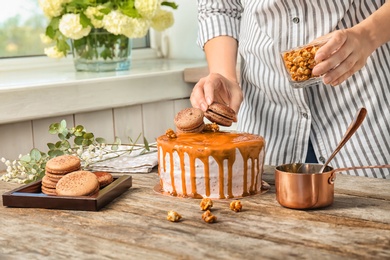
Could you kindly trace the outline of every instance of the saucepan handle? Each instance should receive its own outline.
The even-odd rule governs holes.
[[[336,170],[332,171],[331,175],[328,179],[328,183],[332,185],[333,185],[336,178],[336,171],[334,171]]]
[[[390,168],[390,165],[388,164],[384,165],[368,166],[361,166],[351,167],[335,169],[334,171],[335,173],[338,172],[353,170],[362,169],[366,169],[383,168]]]

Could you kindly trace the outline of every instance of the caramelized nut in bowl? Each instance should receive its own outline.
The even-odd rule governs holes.
[[[301,88],[313,85],[321,81],[322,77],[318,75],[313,75],[312,70],[316,64],[314,59],[315,55],[319,48],[325,44],[327,40],[324,40],[301,46],[288,50],[281,52],[281,55],[285,70],[285,72],[289,80],[290,84],[293,88]]]

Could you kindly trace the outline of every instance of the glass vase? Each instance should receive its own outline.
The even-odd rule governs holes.
[[[103,29],[92,29],[89,35],[77,40],[72,40],[71,42],[75,68],[79,71],[93,71],[97,72],[102,71],[114,71],[129,70],[131,63],[132,40],[122,35],[115,35]]]

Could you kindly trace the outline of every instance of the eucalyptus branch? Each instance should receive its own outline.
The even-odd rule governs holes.
[[[63,154],[71,154],[79,157],[84,167],[123,156],[132,152],[142,150],[138,155],[155,152],[156,144],[149,144],[147,140],[143,137],[143,144],[138,144],[141,134],[134,141],[129,137],[129,143],[123,144],[117,136],[113,143],[107,144],[104,138],[96,137],[92,132],[87,132],[85,128],[81,125],[74,127],[68,128],[65,119],[58,123],[54,123],[49,126],[49,133],[57,135],[59,139],[56,143],[48,143],[49,152],[45,153],[35,148],[31,150],[29,154],[24,155],[20,155],[18,160],[11,161],[4,158],[0,159],[7,167],[6,174],[0,176],[0,180],[21,183],[27,183],[41,179],[44,176],[46,163],[50,159]]]

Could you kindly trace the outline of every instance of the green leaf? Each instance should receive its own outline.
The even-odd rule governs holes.
[[[53,18],[52,18],[48,26],[46,27],[45,34],[49,37],[54,40],[58,38],[59,29],[59,25],[60,17],[55,17]]]
[[[85,138],[83,139],[93,139],[94,138],[94,134],[92,133],[85,133],[83,137]]]
[[[59,133],[58,136],[60,140],[65,140],[66,138],[66,137],[63,133]]]
[[[119,149],[119,146],[115,144],[111,146],[111,150],[116,151]]]
[[[60,150],[52,150],[48,152],[49,156],[52,158],[59,156],[64,154],[64,152]]]
[[[112,51],[111,53],[110,49],[106,48],[101,52],[100,56],[101,54],[101,57],[105,60],[114,58],[112,56]]]
[[[58,123],[54,123],[50,125],[49,128],[49,133],[52,134],[56,134],[58,133],[58,129],[59,125]]]
[[[120,6],[120,9],[122,13],[130,17],[135,18],[141,18],[141,16],[138,12],[136,8],[135,10],[134,3],[134,1],[128,1],[126,2]]]
[[[136,144],[142,135],[142,133],[140,133],[135,141],[135,142],[132,143],[135,144]]]
[[[52,143],[47,143],[47,145],[49,149],[50,150],[55,149],[55,145]]]
[[[144,145],[146,150],[149,151],[150,151],[150,147],[148,142],[146,138],[144,136],[143,141],[144,139]]]
[[[100,12],[106,15],[110,13],[111,12],[111,8],[103,8],[99,10]],[[96,16],[94,17],[97,19],[98,19]]]
[[[66,40],[62,39],[58,39],[60,40],[57,40],[57,44],[56,44],[58,51],[63,52],[66,57],[67,52],[70,51],[70,47]]]
[[[84,130],[84,126],[80,125],[77,125],[76,127],[76,131],[81,132]]]
[[[71,147],[71,143],[70,145],[69,141],[66,140],[62,142],[63,150],[65,149],[67,150]]]
[[[83,139],[82,144],[84,146],[88,146],[92,144],[92,141],[87,139]]]
[[[80,125],[79,125],[75,127],[75,130],[74,135],[77,136],[83,136],[84,132],[84,127]]]
[[[80,12],[80,24],[81,24],[83,28],[85,28],[89,26],[93,27],[93,25],[88,17],[82,12],[81,14]]]
[[[31,159],[36,161],[37,162],[41,160],[42,156],[41,157],[41,152],[37,149],[35,148],[30,151],[30,155]]]
[[[61,120],[60,125],[61,129],[66,129],[67,127],[67,125],[66,120]]]
[[[50,25],[46,27],[46,29],[45,34],[52,39],[55,39],[56,33],[55,29],[51,26]]]
[[[78,136],[74,139],[74,143],[78,145],[82,145],[83,143],[84,138],[82,136]]]
[[[56,141],[55,148],[60,148],[62,146],[62,142],[61,141],[58,141],[57,143]]]
[[[178,5],[174,2],[163,1],[161,4],[163,6],[168,6],[174,9],[177,9],[178,7]]]
[[[100,144],[102,144],[106,143],[106,140],[103,138],[99,137],[95,139],[96,142]]]
[[[30,155],[23,155],[20,159],[21,162],[26,162],[27,163],[31,161],[31,159]]]

